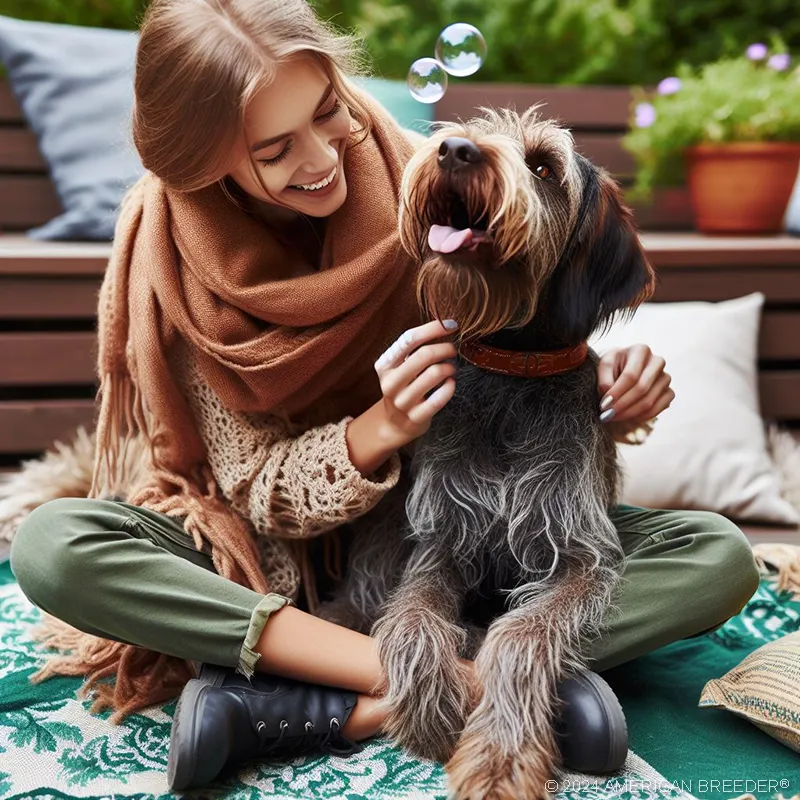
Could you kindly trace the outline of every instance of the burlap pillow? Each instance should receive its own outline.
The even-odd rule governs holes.
[[[759,728],[793,750],[800,752],[800,632],[795,632],[763,646],[749,655],[738,665],[720,678],[711,680],[704,686],[699,703],[699,707],[713,707],[724,708],[747,719]]]

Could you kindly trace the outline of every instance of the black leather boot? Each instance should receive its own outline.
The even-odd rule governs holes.
[[[198,678],[189,681],[181,693],[172,724],[167,775],[169,790],[179,791],[208,784],[219,776],[226,766],[240,764],[253,759],[275,756],[292,757],[306,752],[323,751],[344,757],[360,750],[361,746],[345,738],[340,732],[356,704],[358,694],[256,673],[251,681],[231,669],[202,664]]]
[[[565,703],[561,710],[555,725],[556,732],[564,767],[575,772],[595,774],[605,774],[620,769],[624,763],[628,752],[628,732],[624,713],[613,691],[606,681],[596,673],[588,671],[578,676],[562,681],[557,694]]]

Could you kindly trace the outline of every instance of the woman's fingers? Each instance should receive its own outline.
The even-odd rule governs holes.
[[[613,432],[614,438],[617,442],[635,445],[644,443],[649,436],[653,429],[656,420],[655,418],[647,422],[641,423],[635,421],[631,422],[621,422],[617,428],[615,423]]]
[[[379,375],[386,370],[396,367],[402,363],[408,355],[421,345],[431,340],[452,334],[455,329],[455,325],[451,328],[446,327],[441,321],[435,320],[405,331],[379,358],[374,365]],[[447,320],[448,325],[452,322]]]
[[[445,380],[443,384],[426,399],[411,409],[408,413],[408,417],[411,422],[416,425],[420,425],[427,424],[436,413],[448,403],[455,393],[456,384],[454,379],[451,377]]]
[[[427,367],[417,378],[407,385],[396,394],[394,401],[395,407],[404,412],[408,412],[423,400],[425,395],[438,386],[446,379],[453,376],[456,371],[456,364],[449,362],[440,362]]]
[[[449,359],[453,359],[457,353],[455,346],[449,342],[423,345],[407,357],[405,361],[394,368],[387,369],[381,377],[381,387],[385,396],[396,397],[423,373],[432,366],[441,363],[447,363]]]
[[[620,411],[615,403],[614,408],[618,411],[613,418],[617,421],[635,420],[644,421],[652,418],[668,407],[674,397],[674,391],[670,389],[671,377],[668,373],[662,372],[644,395],[639,392],[640,397]],[[629,391],[629,395],[634,393]]]
[[[616,418],[620,418],[624,415],[629,418],[630,409],[641,403],[643,399],[651,393],[654,386],[663,380],[663,376],[667,375],[667,386],[670,378],[664,371],[666,363],[662,357],[656,356],[651,356],[635,384],[626,392],[619,396],[612,395],[614,399],[610,407],[614,409]]]
[[[645,345],[635,345],[626,349],[609,352],[602,357],[598,369],[598,381],[602,394],[601,409],[608,410],[610,406],[616,409],[621,398],[634,388],[639,381],[652,355],[650,348]],[[607,401],[610,396],[612,401]]]

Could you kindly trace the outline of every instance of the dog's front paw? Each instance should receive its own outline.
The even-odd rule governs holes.
[[[510,749],[503,746],[496,740],[468,729],[464,733],[452,758],[445,766],[453,800],[547,800],[556,787],[554,763],[551,755],[532,742],[525,742]]]
[[[382,728],[389,736],[415,756],[445,762],[451,757],[466,720],[477,702],[478,696],[474,672],[454,658],[435,663],[427,664],[423,670],[409,668],[403,681],[390,681],[384,701],[387,715]]]

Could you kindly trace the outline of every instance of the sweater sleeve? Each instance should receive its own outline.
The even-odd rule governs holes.
[[[396,453],[373,475],[364,477],[351,462],[345,435],[351,417],[309,429],[299,435],[290,435],[284,422],[275,416],[228,411],[215,393],[196,373],[190,363],[184,360],[181,374],[183,387],[207,450],[209,462],[220,489],[236,511],[249,520],[259,534],[287,538],[313,537],[346,523],[368,512],[398,482],[401,458]]]

